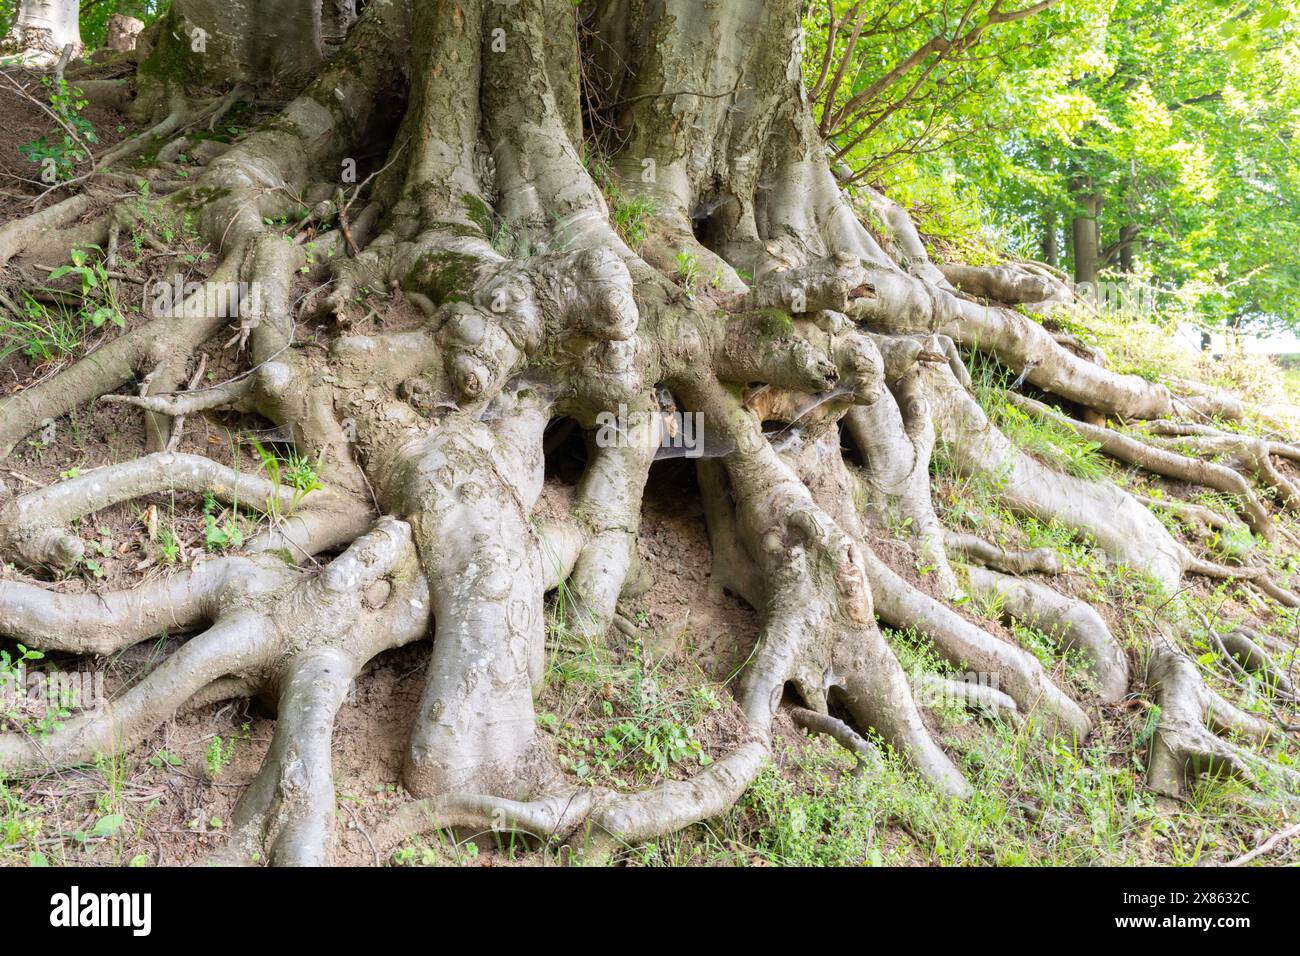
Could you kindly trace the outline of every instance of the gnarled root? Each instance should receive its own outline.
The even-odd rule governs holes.
[[[1267,723],[1240,710],[1205,685],[1191,660],[1170,646],[1160,645],[1154,650],[1149,666],[1148,678],[1155,691],[1160,712],[1148,760],[1148,785],[1157,792],[1172,796],[1181,796],[1195,775],[1203,773],[1232,775],[1253,783],[1262,775],[1271,775],[1293,790],[1300,789],[1300,773],[1266,760],[1242,746],[1220,737],[1219,732],[1236,734],[1258,743],[1270,740],[1275,733]]]
[[[1267,511],[1243,476],[1232,469],[1212,462],[1181,455],[1167,449],[1156,447],[1108,428],[1069,419],[1040,402],[1009,392],[1006,397],[1018,407],[1038,418],[1052,421],[1070,428],[1099,445],[1102,452],[1128,464],[1136,465],[1150,472],[1234,495],[1240,501],[1243,518],[1253,531],[1268,540],[1275,540],[1276,532]]]
[[[231,677],[259,685],[277,677],[277,659],[301,649],[334,642],[361,613],[364,588],[390,572],[409,551],[409,529],[401,522],[385,519],[318,575],[304,578],[274,559],[239,559],[223,561],[212,574],[192,576],[188,584],[198,595],[174,594],[181,599],[172,610],[188,619],[211,613],[215,619],[208,629],[185,644],[122,697],[68,721],[44,741],[18,733],[0,735],[0,774],[24,775],[82,763],[132,747],[184,706],[190,698],[221,680]],[[410,631],[399,628],[358,643],[373,652],[411,638]],[[121,595],[110,602],[111,613],[120,614],[138,600]],[[237,572],[251,570],[250,565],[261,565],[250,581],[230,580]],[[50,643],[72,649],[89,642],[55,641]],[[179,583],[167,583],[164,593],[177,591]],[[136,624],[135,635],[140,635],[146,623]]]
[[[160,453],[97,469],[13,499],[0,508],[0,537],[4,542],[6,556],[32,567],[72,568],[84,555],[84,543],[65,529],[75,519],[124,501],[155,493],[173,490],[208,493],[224,503],[239,503],[266,511],[292,510],[297,504],[292,490],[255,475],[245,474],[198,455]]]
[[[1050,548],[1035,548],[1024,550],[1013,550],[1004,548],[971,534],[951,531],[945,531],[944,537],[945,547],[950,556],[978,563],[1006,574],[1024,574],[1028,573],[1059,574],[1065,569],[1059,552]]]
[[[1128,666],[1124,653],[1097,612],[1084,602],[1069,598],[1035,582],[972,566],[966,569],[971,592],[985,599],[997,598],[1008,616],[1041,628],[1061,643],[1063,648],[1080,650],[1088,660],[1090,672],[1097,682],[1099,696],[1103,701],[1113,703],[1123,698],[1129,686]]]

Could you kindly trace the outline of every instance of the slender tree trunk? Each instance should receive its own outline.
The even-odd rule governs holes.
[[[1083,187],[1076,192],[1076,211],[1072,223],[1075,275],[1075,283],[1089,283],[1095,285],[1098,280],[1100,261],[1099,221],[1102,199],[1099,193],[1083,191],[1087,185],[1079,184]]]
[[[1059,263],[1059,250],[1058,235],[1059,219],[1057,210],[1051,209],[1045,216],[1043,240],[1041,246],[1043,261],[1050,266],[1057,267]]]
[[[1135,254],[1140,227],[1133,225],[1126,225],[1121,227],[1119,238],[1118,262],[1120,271],[1125,274],[1130,274],[1134,272],[1136,263]]]

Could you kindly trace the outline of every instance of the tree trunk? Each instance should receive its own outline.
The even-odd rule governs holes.
[[[1118,264],[1120,272],[1127,275],[1134,273],[1136,262],[1136,252],[1138,240],[1141,231],[1139,226],[1132,225],[1121,226],[1119,237]]]
[[[1079,284],[1087,283],[1095,288],[1099,276],[1100,262],[1100,246],[1099,221],[1102,199],[1099,193],[1085,191],[1087,186],[1081,183],[1075,193],[1076,209],[1072,224],[1075,282]]]
[[[8,37],[5,42],[16,49],[34,54],[57,57],[66,46],[72,45],[77,53],[81,48],[78,0],[22,0]]]
[[[1045,215],[1043,239],[1041,246],[1041,252],[1044,262],[1053,267],[1059,267],[1058,226],[1058,212],[1053,208]]]
[[[297,89],[313,78],[321,63],[321,0],[174,0],[156,47],[144,72],[158,76],[169,84],[183,86],[209,85],[239,81]]]

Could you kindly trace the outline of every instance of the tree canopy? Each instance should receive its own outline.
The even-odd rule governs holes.
[[[809,6],[805,73],[818,104],[822,131],[853,181],[876,181],[904,198],[925,196],[935,207],[925,211],[931,230],[958,233],[983,220],[1006,250],[1076,266],[1069,221],[1089,215],[1087,196],[1098,203],[1100,265],[1169,292],[1211,324],[1295,326],[1300,273],[1294,252],[1300,242],[1300,161],[1294,144],[1300,125],[1300,13],[1295,3],[1222,2],[1212,0],[1061,0],[1017,5],[977,0],[954,6],[926,1],[897,4],[839,1]]]

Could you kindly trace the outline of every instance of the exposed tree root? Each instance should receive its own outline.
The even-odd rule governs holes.
[[[1148,678],[1156,690],[1156,697],[1161,710],[1148,764],[1148,784],[1158,792],[1177,797],[1185,791],[1190,776],[1200,773],[1229,774],[1253,783],[1262,775],[1272,775],[1291,790],[1300,789],[1300,773],[1267,760],[1242,746],[1220,737],[1216,733],[1233,733],[1255,742],[1265,742],[1275,734],[1268,724],[1238,709],[1206,686],[1189,657],[1164,645],[1153,652]]]
[[[1098,696],[1105,702],[1116,702],[1126,694],[1129,684],[1128,664],[1122,650],[1097,612],[1087,604],[1071,599],[1035,582],[972,566],[967,571],[971,592],[984,598],[995,598],[1008,616],[1038,627],[1060,642],[1065,649],[1077,649],[1087,657],[1093,677],[1098,681]]]
[[[977,562],[995,570],[1010,574],[1024,574],[1029,573],[1060,574],[1064,569],[1060,554],[1051,548],[1037,548],[1025,550],[1008,550],[970,534],[946,531],[944,539],[946,548],[950,556]]]

